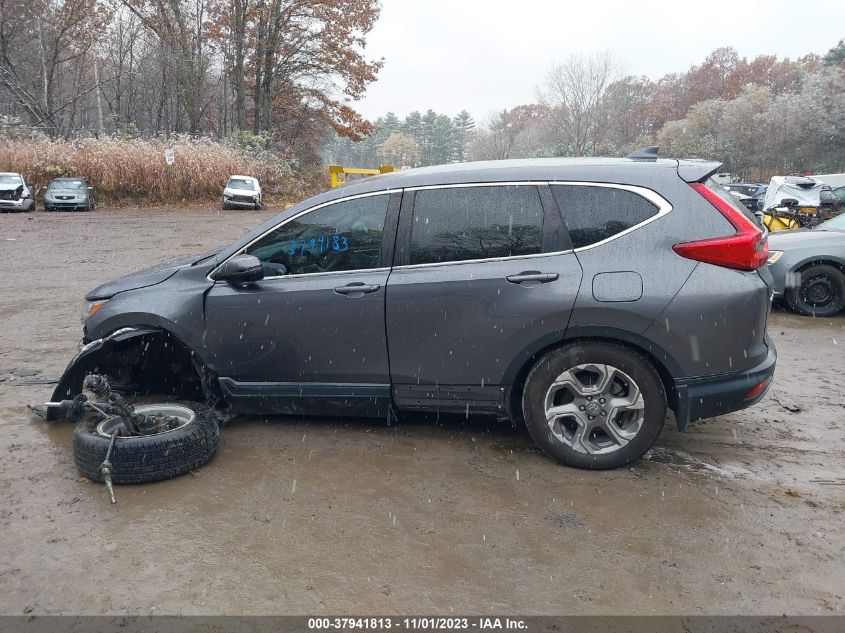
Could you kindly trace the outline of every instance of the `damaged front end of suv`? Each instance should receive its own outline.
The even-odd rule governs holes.
[[[185,291],[209,284],[204,273],[190,266],[206,257],[202,256],[166,264],[117,279],[97,287],[86,295],[81,348],[69,363],[52,396],[53,401],[72,399],[82,392],[85,377],[91,374],[107,375],[114,390],[126,395],[164,395],[178,400],[203,401],[212,406],[219,401],[216,379],[196,350],[201,350],[202,342],[195,334],[202,323],[202,293],[180,293],[179,286]],[[173,277],[181,272],[179,280],[170,286],[173,290],[159,295],[161,305],[136,291],[159,284]],[[52,407],[47,412],[47,419],[58,419],[63,412]],[[181,294],[183,301],[172,301],[171,292]]]
[[[0,211],[9,212],[29,212],[35,210],[35,198],[34,187],[20,173],[0,173]]]

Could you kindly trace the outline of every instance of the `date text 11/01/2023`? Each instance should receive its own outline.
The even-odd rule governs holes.
[[[524,620],[517,618],[479,617],[475,618],[455,617],[409,617],[401,618],[379,617],[330,617],[326,618],[308,618],[308,628],[312,630],[388,630],[392,629],[410,631],[469,630],[524,630],[528,628]]]

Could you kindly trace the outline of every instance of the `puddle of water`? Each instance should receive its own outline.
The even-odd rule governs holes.
[[[702,472],[711,473],[721,477],[734,478],[752,475],[751,471],[738,465],[722,464],[713,464],[691,455],[681,450],[662,447],[654,447],[644,455],[643,459],[649,461],[683,469],[690,472]]]

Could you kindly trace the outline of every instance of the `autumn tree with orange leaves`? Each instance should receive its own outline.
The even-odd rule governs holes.
[[[381,67],[382,60],[369,60],[365,54],[366,36],[375,24],[381,10],[376,0],[210,0],[211,22],[209,33],[223,52],[226,74],[232,88],[233,126],[235,130],[251,129],[253,133],[267,132],[295,154],[299,150],[316,150],[316,146],[302,147],[316,142],[315,133],[327,125],[343,136],[358,140],[370,131],[371,125],[359,115],[350,104],[361,98]]]

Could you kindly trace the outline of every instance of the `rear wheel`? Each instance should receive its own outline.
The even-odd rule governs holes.
[[[835,316],[845,307],[845,274],[834,266],[822,264],[812,266],[800,272],[800,281],[798,285],[787,289],[785,293],[786,302],[797,313],[808,316],[828,317]]]
[[[643,356],[625,347],[609,343],[584,342],[570,344],[545,354],[529,372],[523,394],[523,411],[529,431],[536,442],[550,455],[566,465],[590,469],[606,469],[620,467],[641,457],[657,440],[663,428],[666,415],[666,396],[659,374]]]

